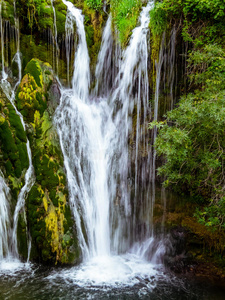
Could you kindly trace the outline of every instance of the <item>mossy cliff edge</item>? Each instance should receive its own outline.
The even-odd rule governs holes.
[[[24,118],[28,125],[28,136],[31,143],[31,148],[36,178],[36,181],[31,190],[26,200],[28,227],[29,227],[32,241],[31,259],[40,259],[45,262],[50,262],[66,264],[76,262],[79,256],[77,241],[74,232],[74,225],[68,203],[68,193],[66,185],[66,179],[63,167],[63,159],[56,130],[53,123],[52,116],[60,100],[60,91],[57,83],[54,78],[51,66],[36,59],[32,59],[25,68],[25,74],[18,88],[16,96],[16,103]]]

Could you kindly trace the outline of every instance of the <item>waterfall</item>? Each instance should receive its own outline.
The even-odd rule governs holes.
[[[10,218],[9,209],[10,195],[10,191],[4,180],[2,173],[0,169],[0,262],[5,256],[6,258],[9,254],[9,238]]]
[[[79,240],[84,260],[97,255],[105,255],[109,253],[109,241],[108,204],[107,177],[107,161],[106,148],[108,140],[107,136],[110,132],[107,129],[107,124],[103,121],[107,121],[108,109],[106,102],[99,104],[90,102],[88,97],[89,77],[89,60],[83,22],[83,17],[80,10],[75,8],[70,2],[63,1],[68,7],[68,9],[76,22],[79,39],[75,56],[74,67],[74,72],[72,82],[72,90],[66,90],[62,91],[62,96],[61,103],[56,113],[56,120],[67,173],[68,183],[70,194],[70,202],[76,223]]]
[[[112,107],[117,107],[117,112],[114,112],[115,116],[114,122],[117,129],[116,140],[115,144],[117,153],[117,165],[116,169],[118,170],[117,181],[119,180],[119,185],[117,195],[114,193],[113,197],[117,197],[121,207],[125,207],[123,210],[115,211],[112,217],[114,224],[119,224],[113,230],[113,248],[123,252],[132,241],[135,229],[135,222],[137,198],[138,186],[138,181],[142,179],[138,175],[138,168],[140,169],[138,162],[138,157],[140,154],[139,143],[143,142],[143,152],[148,152],[149,139],[145,139],[146,131],[144,125],[147,121],[147,113],[150,110],[148,84],[148,53],[147,36],[149,20],[149,13],[154,4],[151,1],[142,11],[139,19],[140,25],[134,29],[128,46],[122,55],[123,59],[116,81],[115,89],[112,95],[111,102]],[[132,115],[135,108],[136,110],[136,124],[135,129],[136,137],[134,142],[135,146],[135,153],[134,157],[135,164],[134,179],[132,184],[132,178],[130,162],[130,152],[128,145],[133,126],[132,121]],[[130,195],[131,185],[134,185],[135,191],[135,197],[133,207],[131,207]],[[147,171],[143,169],[139,172],[142,173],[142,178],[146,176],[145,171]],[[130,223],[133,215],[133,224]]]
[[[132,240],[130,231],[136,226],[132,222],[132,212],[130,200],[129,164],[128,141],[132,128],[132,111],[137,105],[136,148],[135,160],[138,165],[138,145],[141,139],[147,148],[148,140],[144,138],[145,130],[142,125],[147,119],[147,113],[149,109],[148,80],[148,72],[147,67],[148,53],[147,36],[149,20],[149,11],[154,6],[152,2],[143,8],[139,21],[141,25],[134,29],[129,45],[122,55],[123,60],[120,66],[112,95],[107,98],[103,97],[110,93],[109,77],[104,72],[109,69],[112,62],[112,55],[111,16],[108,20],[104,32],[95,75],[97,80],[95,91],[100,96],[92,101],[89,95],[89,83],[90,79],[88,54],[83,21],[83,17],[80,10],[75,8],[70,2],[63,0],[68,9],[66,27],[67,32],[73,32],[74,22],[76,23],[78,42],[74,62],[74,71],[72,81],[72,89],[62,89],[61,103],[56,112],[55,119],[61,144],[68,181],[70,204],[76,224],[79,242],[84,262],[94,257],[109,256],[113,253],[118,254],[128,250]],[[102,80],[102,86],[106,85],[108,89],[105,95],[100,86],[99,80]],[[135,184],[137,185],[138,173],[136,168],[135,175]]]

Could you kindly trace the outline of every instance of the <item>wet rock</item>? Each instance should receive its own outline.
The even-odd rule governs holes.
[[[55,79],[50,88],[48,92],[48,110],[50,115],[53,115],[57,107],[60,103],[61,94],[58,82]]]

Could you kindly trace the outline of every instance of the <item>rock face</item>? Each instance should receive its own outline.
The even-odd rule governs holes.
[[[70,263],[74,262],[78,259],[79,254],[76,237],[74,236],[73,223],[68,202],[68,193],[66,185],[66,179],[63,167],[63,159],[56,130],[53,123],[52,115],[59,101],[60,95],[59,88],[53,77],[53,72],[49,64],[40,61],[36,59],[32,59],[28,64],[25,69],[26,74],[23,78],[17,92],[16,99],[18,108],[20,109],[29,125],[29,136],[31,143],[31,148],[33,155],[33,164],[35,169],[36,181],[29,194],[26,202],[27,208],[27,218],[32,240],[32,247],[31,258],[38,258],[45,262],[64,263]]]

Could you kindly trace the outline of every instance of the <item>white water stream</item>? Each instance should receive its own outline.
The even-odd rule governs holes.
[[[10,211],[9,207],[10,203],[10,191],[8,187],[5,182],[2,172],[0,170],[0,262],[4,257],[8,257],[9,253],[9,239],[10,219]]]
[[[62,149],[67,176],[69,191],[70,205],[75,219],[79,243],[81,250],[83,263],[80,268],[71,269],[60,274],[65,278],[69,277],[85,285],[91,282],[95,284],[113,284],[118,281],[125,284],[133,284],[138,273],[140,277],[156,273],[153,266],[145,261],[145,257],[140,254],[148,250],[140,251],[139,255],[128,253],[134,239],[134,229],[136,221],[132,214],[137,211],[132,206],[130,198],[131,183],[129,179],[130,173],[129,164],[130,158],[128,146],[129,142],[129,136],[132,130],[132,113],[135,106],[137,111],[135,162],[138,166],[139,142],[142,141],[146,150],[148,142],[145,138],[145,130],[142,125],[141,116],[146,120],[149,107],[148,86],[148,51],[147,38],[149,19],[149,12],[153,5],[153,1],[144,7],[141,13],[139,21],[140,25],[134,29],[128,47],[122,54],[122,63],[115,61],[120,68],[111,93],[108,75],[104,73],[111,67],[112,54],[111,17],[107,21],[95,74],[97,81],[94,100],[89,94],[90,73],[89,66],[89,59],[82,15],[80,10],[76,8],[68,1],[63,0],[68,9],[66,26],[67,38],[74,31],[74,21],[77,29],[78,42],[75,53],[72,89],[62,89],[61,103],[56,112],[55,119]],[[137,188],[139,177],[137,166],[134,172],[135,193],[137,193]],[[106,92],[102,92],[104,85],[108,86]],[[68,39],[68,54],[70,44]]]

